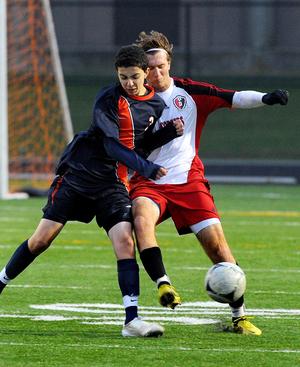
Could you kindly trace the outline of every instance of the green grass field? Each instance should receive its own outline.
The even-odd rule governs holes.
[[[193,366],[230,367],[277,366],[300,366],[300,186],[228,186],[214,185],[213,193],[222,217],[227,238],[236,257],[247,274],[246,302],[249,314],[256,316],[253,322],[263,330],[263,335],[259,337],[232,334],[221,331],[220,324],[230,320],[230,308],[210,301],[203,288],[204,275],[210,264],[192,235],[180,237],[176,234],[172,222],[168,221],[158,227],[158,235],[169,275],[183,299],[183,304],[175,311],[159,307],[156,288],[141,268],[140,315],[147,320],[157,320],[165,326],[165,335],[158,339],[123,339],[120,334],[123,317],[120,294],[117,283],[115,260],[111,246],[103,230],[99,230],[94,222],[90,224],[69,223],[48,251],[42,255],[23,273],[8,286],[0,296],[0,366],[10,367],[19,366],[141,366],[188,367]],[[18,244],[30,235],[40,218],[43,199],[32,199],[23,201],[0,201],[0,269],[4,265]]]

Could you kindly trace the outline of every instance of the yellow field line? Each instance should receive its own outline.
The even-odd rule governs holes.
[[[227,211],[221,211],[221,214],[223,214],[235,216],[244,216],[263,217],[300,217],[300,211],[243,211],[233,210],[229,210]]]

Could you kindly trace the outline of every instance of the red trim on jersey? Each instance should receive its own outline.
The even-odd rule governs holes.
[[[55,197],[61,185],[63,180],[63,176],[61,177],[57,180],[56,185],[51,195],[51,202],[53,205]]]
[[[134,125],[132,116],[129,104],[126,98],[120,95],[118,102],[118,108],[119,130],[119,139],[120,143],[130,149],[134,149]],[[128,168],[120,162],[117,169],[117,174],[121,181],[128,187]]]
[[[178,78],[174,77],[174,82],[176,87],[182,88],[191,96],[194,101],[196,105],[197,113],[196,127],[195,140],[195,145],[196,153],[197,155],[199,150],[200,144],[200,140],[202,131],[207,119],[208,115],[214,111],[220,108],[232,108],[232,98],[235,91],[227,89],[220,88],[212,84],[204,82],[200,82],[187,78]],[[203,165],[201,161],[202,167]]]
[[[153,98],[155,93],[154,88],[148,85],[144,85],[145,89],[146,88],[148,92],[149,93],[143,96],[138,96],[130,95],[130,98],[134,100],[141,101],[145,101],[150,99]]]

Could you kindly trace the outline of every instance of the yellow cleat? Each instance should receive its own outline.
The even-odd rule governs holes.
[[[173,309],[179,304],[181,304],[181,299],[179,295],[176,291],[174,287],[168,284],[162,284],[158,289],[159,298],[159,302],[162,306],[167,307],[171,307],[169,308]]]
[[[248,335],[254,335],[258,336],[262,334],[262,331],[251,323],[249,320],[249,317],[243,316],[241,317],[235,318],[234,317],[232,322],[233,330],[236,334],[237,333]]]

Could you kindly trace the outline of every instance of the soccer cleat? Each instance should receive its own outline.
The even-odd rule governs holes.
[[[174,287],[168,284],[163,284],[158,288],[159,300],[160,304],[165,307],[169,307],[173,310],[177,305],[181,304],[181,299],[179,295],[176,291]]]
[[[123,327],[122,332],[122,336],[125,337],[157,337],[163,335],[164,329],[161,325],[155,323],[151,323],[144,321],[141,318],[137,317],[125,325]]]
[[[242,317],[234,318],[232,320],[233,331],[237,333],[248,335],[254,335],[258,336],[262,334],[262,331],[251,323],[249,320],[249,317],[243,316]]]

